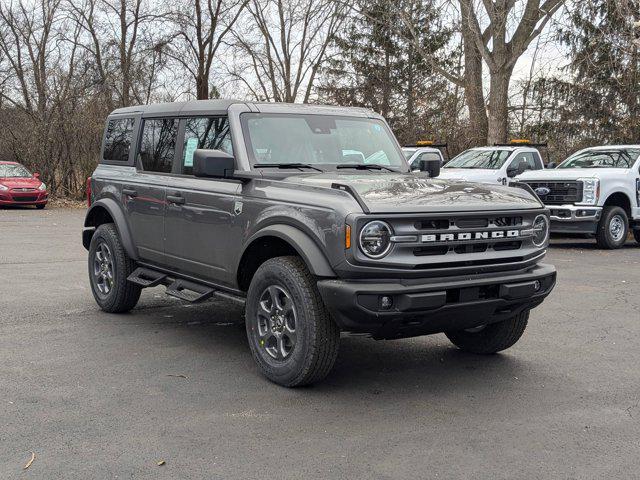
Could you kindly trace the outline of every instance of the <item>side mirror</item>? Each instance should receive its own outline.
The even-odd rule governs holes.
[[[37,172],[34,172],[33,175],[34,178],[38,179],[40,176],[41,175]]]
[[[546,166],[545,168],[550,169],[556,168],[557,165],[556,162],[549,162]]]
[[[235,161],[234,157],[220,150],[197,149],[194,153],[193,158],[193,172],[194,176],[199,177],[224,178],[233,178],[235,169]]]
[[[516,167],[510,167],[507,171],[507,177],[512,178],[519,175],[523,173],[527,170],[527,164],[525,161],[521,161]]]
[[[426,160],[422,159],[418,161],[418,167],[419,171],[426,172],[428,173],[430,178],[435,178],[440,175],[440,171],[441,165],[439,160]]]

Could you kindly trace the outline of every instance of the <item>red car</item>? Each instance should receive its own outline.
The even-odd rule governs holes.
[[[15,162],[4,162],[0,161],[0,206],[11,205],[34,205],[39,209],[45,208],[48,198],[48,193],[45,184],[39,180],[39,173],[33,174],[22,165]]]

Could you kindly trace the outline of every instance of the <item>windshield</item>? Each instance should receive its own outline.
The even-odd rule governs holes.
[[[510,155],[512,151],[499,149],[491,150],[479,150],[471,149],[460,154],[446,164],[443,168],[486,169],[500,169]]]
[[[32,175],[24,166],[16,164],[0,164],[0,178],[19,178],[32,177]]]
[[[388,170],[408,171],[408,167],[403,155],[399,150],[391,133],[382,121],[374,119],[324,115],[245,113],[240,117],[247,144],[247,148],[252,165],[276,165],[299,164],[311,165],[322,170],[355,166],[378,166]]]
[[[593,150],[580,152],[571,156],[559,165],[557,168],[631,168],[640,154],[640,149],[619,149],[617,150]]]

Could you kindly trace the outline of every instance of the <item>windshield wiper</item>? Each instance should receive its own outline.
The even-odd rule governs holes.
[[[324,172],[324,170],[309,164],[301,163],[271,163],[267,164],[258,164],[252,165],[256,168],[270,168],[289,169],[293,169],[295,168],[300,169],[307,168],[315,170],[319,172]]]
[[[370,170],[384,170],[397,173],[399,171],[382,165],[374,164],[339,164],[334,168],[339,169],[347,169]]]

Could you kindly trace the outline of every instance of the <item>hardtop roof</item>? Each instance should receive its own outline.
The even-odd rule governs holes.
[[[192,114],[207,115],[224,115],[232,104],[243,104],[256,113],[296,113],[323,114],[345,116],[370,117],[380,117],[376,113],[368,109],[357,107],[341,107],[328,105],[302,104],[267,102],[252,102],[230,99],[216,99],[214,100],[195,100],[179,102],[158,103],[120,108],[114,110],[111,115],[141,114],[145,116],[154,116],[158,115],[179,116]]]

